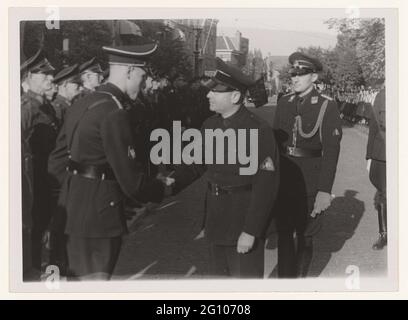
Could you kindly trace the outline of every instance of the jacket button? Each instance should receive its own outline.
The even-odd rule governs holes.
[[[77,170],[73,170],[73,174],[76,175],[78,174],[78,171]]]
[[[111,201],[110,204],[111,207],[112,205],[112,208],[115,204],[115,202]]]

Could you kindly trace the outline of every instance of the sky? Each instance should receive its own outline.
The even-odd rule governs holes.
[[[261,9],[230,9],[226,11],[219,10],[214,16],[219,21],[217,25],[217,34],[222,35],[233,36],[236,30],[240,31],[243,37],[249,38],[249,43],[250,49],[261,49],[264,56],[270,53],[273,55],[288,55],[294,51],[299,47],[314,46],[319,46],[324,48],[335,47],[337,38],[337,31],[329,28],[324,22],[330,18],[337,18],[370,17],[379,15],[381,12],[368,9],[359,9],[350,7],[341,9],[271,9],[267,8]]]

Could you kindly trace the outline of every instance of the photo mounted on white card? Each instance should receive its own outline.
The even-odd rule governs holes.
[[[10,123],[10,283],[12,292],[308,292],[395,291],[398,287],[398,151],[396,146],[398,110],[398,9],[382,8],[134,8],[97,8],[32,7],[9,9]]]

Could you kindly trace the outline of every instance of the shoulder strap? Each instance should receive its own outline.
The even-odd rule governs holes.
[[[70,140],[68,142],[68,148],[69,152],[70,152],[74,138],[74,136],[78,128],[79,124],[86,113],[89,110],[107,101],[106,99],[102,99],[96,101],[82,111],[81,115],[77,122],[76,122],[73,130],[71,134]]]
[[[119,100],[118,101],[117,97],[112,94],[112,93],[104,91],[97,91],[100,93],[106,94],[110,96],[115,102],[117,105],[119,109],[123,109],[123,107]]]

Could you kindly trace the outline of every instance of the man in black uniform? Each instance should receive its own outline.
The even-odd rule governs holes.
[[[68,236],[68,255],[70,272],[77,278],[109,279],[113,271],[120,251],[121,237],[127,230],[123,214],[123,202],[124,196],[143,202],[154,201],[161,201],[163,194],[163,184],[158,180],[149,180],[143,172],[139,163],[135,160],[138,152],[135,148],[127,110],[131,103],[137,96],[145,78],[146,72],[144,68],[148,58],[157,48],[156,44],[120,47],[114,48],[102,47],[109,56],[110,74],[107,84],[101,86],[94,92],[75,102],[66,116],[63,129],[60,134],[57,147],[54,151],[49,164],[49,170],[63,182],[60,199],[67,212],[67,218],[65,231]],[[63,167],[68,169],[68,175],[64,178]]]
[[[204,227],[204,232],[210,246],[211,268],[212,275],[224,277],[253,278],[262,278],[264,274],[264,242],[265,231],[271,217],[271,210],[278,188],[278,179],[279,165],[278,152],[272,128],[248,110],[243,104],[245,93],[249,87],[253,85],[253,81],[236,68],[227,65],[221,60],[217,58],[217,70],[215,76],[209,84],[210,90],[208,96],[211,110],[217,113],[206,120],[202,127],[203,137],[205,130],[216,129],[224,134],[231,132],[237,133],[240,128],[246,133],[246,144],[240,144],[237,140],[233,151],[224,145],[223,153],[225,164],[201,164],[183,165],[177,168],[173,177],[175,181],[174,190],[177,192],[204,174],[207,182],[206,205],[206,213]],[[231,151],[236,154],[238,149],[244,147],[248,151],[250,147],[249,138],[250,129],[257,129],[257,136],[258,152],[255,173],[248,175],[240,175],[240,163],[233,164],[227,163],[227,158]]]
[[[375,96],[370,124],[366,159],[371,162],[369,169],[370,180],[377,190],[375,197],[375,207],[378,213],[379,231],[379,237],[372,247],[375,250],[382,250],[387,244],[387,217],[386,194],[386,121],[385,116],[386,112],[385,107],[385,89],[383,89]]]
[[[43,93],[51,88],[51,83],[47,75],[54,72],[55,70],[45,57],[40,49],[34,56],[26,61],[23,67],[27,75],[25,80],[28,86],[28,90],[22,97],[22,126],[23,138],[27,144],[32,155],[33,181],[32,188],[33,194],[32,211],[32,232],[31,236],[32,246],[32,259],[33,267],[40,272],[42,261],[42,236],[49,222],[51,216],[50,197],[50,187],[48,182],[47,167],[48,158],[50,153],[54,147],[58,128],[58,124],[53,107],[47,102]]]
[[[75,64],[62,70],[55,76],[53,81],[58,87],[58,91],[57,95],[53,101],[51,102],[55,110],[58,119],[61,125],[62,124],[66,112],[71,105],[73,100],[80,92],[79,88],[80,84],[80,81],[78,73],[78,64]]]
[[[322,65],[318,60],[302,53],[296,52],[289,57],[289,61],[292,66],[290,70],[294,93],[284,96],[279,100],[275,116],[274,128],[281,153],[281,180],[277,203],[278,255],[278,277],[289,277],[306,276],[312,257],[313,236],[318,232],[321,226],[320,215],[330,206],[332,185],[334,181],[339,154],[342,131],[340,118],[336,103],[329,98],[321,95],[314,88],[314,83],[318,78],[318,72],[322,70]]]
[[[79,66],[79,71],[82,84],[82,88],[81,97],[88,94],[92,92],[101,84],[103,77],[103,71],[95,56],[93,58],[85,62]]]
[[[50,250],[49,264],[58,266],[60,269],[60,274],[65,276],[67,269],[66,237],[64,231],[66,216],[65,209],[58,204],[58,199],[61,186],[58,182],[58,178],[49,175],[52,200],[51,205],[52,206],[53,218],[49,227],[50,229],[44,234],[44,241]],[[80,80],[78,72],[79,71],[78,64],[73,65],[65,68],[56,74],[53,81],[57,88],[57,95],[51,103],[54,108],[58,122],[59,129],[61,129],[65,116],[73,101],[80,92]]]
[[[41,240],[42,232],[49,216],[49,212],[46,199],[47,195],[47,187],[42,184],[45,178],[42,164],[43,156],[46,158],[49,146],[47,145],[48,137],[43,135],[44,141],[40,140],[41,132],[46,133],[51,127],[51,133],[53,136],[53,118],[49,116],[49,110],[45,103],[44,92],[50,88],[51,84],[47,75],[51,74],[55,70],[45,57],[41,49],[36,54],[25,61],[21,66],[21,77],[23,79],[27,91],[21,95],[21,139],[22,161],[22,212],[23,234],[23,272],[26,274],[31,271],[32,266],[39,272],[41,267]]]

